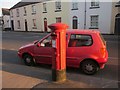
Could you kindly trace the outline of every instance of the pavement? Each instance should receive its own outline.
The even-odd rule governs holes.
[[[36,89],[37,88],[96,88],[93,86],[91,86],[82,82],[79,82],[68,80],[65,81],[60,83],[56,82],[49,81],[49,82],[39,84],[32,88],[32,90]]]
[[[82,73],[77,69],[67,69],[67,79],[65,82],[61,82],[57,83],[58,82],[54,82],[50,79],[52,78],[51,67],[44,65],[39,65],[35,67],[29,67],[24,65],[17,56],[17,52],[18,48],[19,47],[24,44],[26,44],[30,42],[43,37],[45,35],[42,33],[34,33],[14,32],[10,33],[6,32],[4,33],[3,34],[2,55],[3,62],[0,65],[1,67],[2,65],[2,69],[0,72],[2,72],[2,88],[30,88],[34,89],[39,88],[118,88],[118,66],[117,68],[118,62],[118,57],[117,53],[118,47],[117,41],[118,36],[116,35],[103,35],[106,40],[107,40],[108,44],[108,51],[110,52],[109,54],[110,56],[109,61],[105,68],[94,75],[85,75]],[[46,32],[45,36],[47,34]]]
[[[3,86],[1,87],[6,88],[27,88],[25,87],[29,88],[33,88],[35,85],[41,83],[39,82],[44,82],[42,80],[34,78],[21,75],[17,74],[13,74],[8,72],[2,71],[2,77],[3,79],[2,84]],[[7,85],[6,83],[7,81]]]

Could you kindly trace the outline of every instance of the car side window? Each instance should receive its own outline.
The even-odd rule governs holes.
[[[71,36],[69,42],[68,47],[78,47],[87,46],[91,46],[92,44],[92,39],[91,35],[85,35],[81,34],[83,35],[79,34],[71,34]]]
[[[52,43],[51,36],[49,36],[49,37],[45,39],[41,42],[41,46],[46,47],[52,47]]]

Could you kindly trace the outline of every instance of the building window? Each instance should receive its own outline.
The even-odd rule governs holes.
[[[20,28],[20,20],[17,21],[18,25],[19,26],[17,26],[19,30]]]
[[[57,17],[56,19],[56,23],[59,23],[57,22],[61,23],[61,17]]]
[[[47,4],[45,3],[43,3],[43,13],[47,12]]]
[[[13,11],[11,9],[10,14],[10,16],[13,17]]]
[[[120,7],[120,0],[116,3],[115,7]]]
[[[32,5],[32,14],[36,14],[36,10],[35,5]]]
[[[33,29],[37,29],[36,20],[37,19],[33,19]]]
[[[55,3],[56,11],[57,13],[57,11],[61,11],[61,2],[60,1],[56,1]]]
[[[7,24],[9,27],[9,20],[7,20]]]
[[[99,16],[97,15],[93,15],[95,16],[91,16],[91,23],[90,21],[91,25],[90,29],[98,29],[98,20]]]
[[[28,15],[27,14],[26,7],[24,7],[24,16]]]
[[[92,0],[91,3],[91,8],[99,8],[99,0]]]
[[[19,9],[16,9],[16,14],[18,18],[19,16]]]
[[[77,2],[73,2],[72,5],[72,10],[78,10],[78,3]]]

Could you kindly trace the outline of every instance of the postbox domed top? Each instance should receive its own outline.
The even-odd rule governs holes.
[[[64,30],[65,28],[65,31],[68,27],[68,25],[67,24],[59,23],[55,23],[48,26],[51,30]]]

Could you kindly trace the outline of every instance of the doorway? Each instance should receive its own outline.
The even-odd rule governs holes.
[[[74,16],[73,19],[73,29],[78,29],[78,20],[77,16]]]
[[[115,22],[115,34],[116,34],[120,35],[120,13],[116,15]]]
[[[27,20],[25,18],[25,30],[27,33],[28,29],[27,24]]]
[[[44,18],[44,31],[47,32],[47,18]]]
[[[11,20],[11,30],[14,31],[14,22],[15,21]]]

